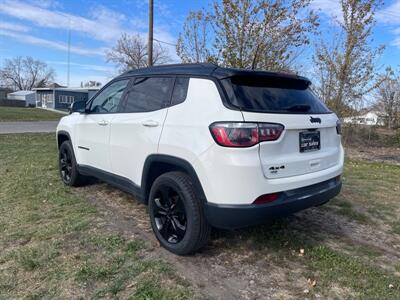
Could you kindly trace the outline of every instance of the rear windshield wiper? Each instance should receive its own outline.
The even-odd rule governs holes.
[[[302,105],[295,105],[283,108],[283,110],[297,112],[308,112],[311,108],[311,106],[310,105],[306,105],[300,104]]]

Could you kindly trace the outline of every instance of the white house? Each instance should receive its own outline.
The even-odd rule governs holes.
[[[382,115],[376,111],[370,111],[363,114],[356,116],[344,118],[342,122],[350,124],[371,125],[384,125],[383,118],[382,120]]]
[[[10,92],[7,96],[7,97],[8,100],[25,101],[25,106],[31,106],[29,105],[35,106],[36,102],[36,95],[35,91],[19,91],[11,93]]]

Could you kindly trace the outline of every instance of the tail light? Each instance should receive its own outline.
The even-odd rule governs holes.
[[[278,139],[283,131],[284,126],[280,124],[270,123],[258,123],[236,122],[221,122],[219,123],[214,123],[210,126],[210,130],[214,139],[219,145],[227,147],[250,147],[264,141],[273,141]]]

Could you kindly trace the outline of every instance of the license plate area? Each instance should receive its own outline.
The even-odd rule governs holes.
[[[299,135],[299,147],[300,153],[302,153],[320,150],[320,132],[318,131],[307,131],[305,132],[300,132]]]

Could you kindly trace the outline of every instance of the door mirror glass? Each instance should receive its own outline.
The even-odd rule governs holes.
[[[73,102],[70,108],[70,113],[78,112],[79,113],[85,113],[86,111],[86,101],[76,101],[74,102]]]

